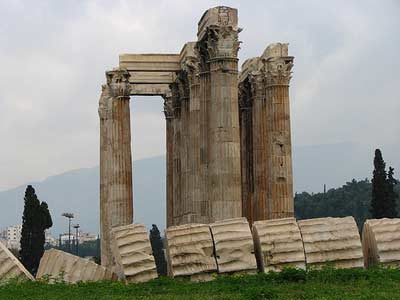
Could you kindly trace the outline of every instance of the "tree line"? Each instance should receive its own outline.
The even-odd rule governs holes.
[[[295,194],[295,214],[298,219],[304,219],[322,217],[342,217],[350,215],[354,217],[360,229],[367,218],[380,218],[387,217],[391,218],[399,216],[397,208],[400,207],[400,184],[394,177],[394,170],[391,166],[386,172],[386,165],[383,159],[381,151],[378,148],[375,152],[373,177],[371,181],[367,179],[358,181],[354,179],[341,187],[337,188],[333,188],[323,193],[312,194],[305,192]]]

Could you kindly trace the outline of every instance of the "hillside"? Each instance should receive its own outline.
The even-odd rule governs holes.
[[[341,186],[346,182],[354,178],[359,179],[370,178],[372,173],[372,164],[373,152],[354,144],[340,144],[297,147],[293,150],[295,191],[322,192],[324,183],[328,189]],[[65,231],[67,227],[67,222],[65,218],[61,217],[61,213],[67,211],[75,212],[76,222],[80,224],[83,231],[98,232],[99,220],[99,167],[67,171],[62,174],[50,177],[43,181],[30,183],[35,187],[40,200],[48,202],[54,220],[53,235]],[[165,156],[161,156],[140,160],[134,162],[134,213],[136,222],[143,222],[148,226],[155,222],[161,228],[165,228]],[[23,198],[26,185],[9,190],[0,192],[0,228],[13,224],[20,223],[23,207]],[[382,149],[387,165],[395,166],[395,174],[398,179],[400,169],[399,160],[395,161],[396,155],[396,149]]]

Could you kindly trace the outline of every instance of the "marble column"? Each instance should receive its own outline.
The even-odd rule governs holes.
[[[189,176],[190,172],[189,145],[190,141],[189,140],[190,113],[189,108],[189,91],[190,91],[187,72],[183,70],[178,72],[176,82],[179,92],[180,114],[180,139],[179,144],[180,172],[180,201],[181,201],[179,213],[179,225],[190,223],[190,218],[193,211],[192,203],[189,194]]]
[[[181,102],[179,94],[179,89],[177,84],[173,83],[171,86],[172,97],[173,115],[173,143],[174,143],[172,156],[173,160],[173,221],[173,225],[179,225],[181,221],[182,213],[182,206],[183,208],[181,193],[182,178],[181,169],[181,106]]]
[[[291,77],[291,70],[293,66],[293,57],[288,56],[288,44],[277,43],[267,47],[262,57],[265,65],[266,95],[268,128],[268,144],[269,148],[268,155],[268,160],[270,167],[270,174],[268,182],[269,188],[268,200],[271,204],[269,218],[273,219],[294,216],[293,180],[292,165],[292,154],[290,118],[289,85]]]
[[[241,152],[241,163],[242,185],[242,216],[246,217],[249,223],[252,224],[254,219],[253,212],[254,181],[253,170],[254,167],[253,162],[253,143],[252,108],[251,87],[248,80],[247,80],[239,84],[239,112],[240,130]]]
[[[210,222],[242,216],[241,176],[240,155],[240,142],[238,92],[238,60],[237,55],[239,47],[237,21],[237,11],[227,7],[218,7],[207,12],[210,18],[206,21],[205,26],[199,25],[205,33],[200,34],[205,43],[208,54],[206,62],[209,66],[209,82],[210,96],[206,111],[208,116],[207,125],[207,132],[208,142],[207,149],[208,155],[207,186],[206,190],[211,210]]]
[[[174,211],[173,204],[174,206],[173,197],[174,193],[173,186],[174,188],[173,180],[173,176],[174,172],[173,169],[174,163],[173,159],[174,139],[174,126],[173,122],[174,117],[172,101],[172,95],[164,95],[164,111],[166,122],[166,184],[166,211],[167,227],[174,226],[173,211]]]
[[[265,97],[265,84],[264,75],[260,72],[253,72],[249,75],[249,79],[251,86],[251,91],[253,107],[252,114],[253,153],[254,196],[254,200],[253,213],[254,221],[259,220],[264,220],[269,219],[269,215],[271,210],[271,203],[269,200],[269,179],[271,166],[268,158],[270,155],[270,148],[268,144],[270,133],[268,130],[267,105]]]
[[[99,103],[100,129],[100,216],[101,238],[101,257],[102,265],[109,267],[113,267],[114,263],[111,250],[110,230],[114,227],[130,224],[133,222],[133,206],[132,173],[131,142],[129,98],[130,94],[129,73],[123,69],[106,72],[107,83],[102,88],[102,92]]]

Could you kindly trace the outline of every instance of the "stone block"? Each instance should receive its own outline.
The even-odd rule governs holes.
[[[254,247],[252,235],[249,225],[246,218],[235,218],[215,222],[210,225],[215,247],[215,254],[219,273],[256,272],[257,268],[256,260],[254,252]]]
[[[330,265],[337,268],[350,268],[363,267],[363,256],[359,232],[355,221],[353,217],[335,218],[330,217],[326,218],[320,218],[297,221],[302,235],[304,245],[307,267],[316,268],[320,268],[325,265]]]
[[[368,220],[364,223],[362,235],[362,243],[364,255],[364,264],[366,268],[377,264],[389,267],[400,267],[400,218],[392,219],[384,218],[382,219],[372,219]]]
[[[97,264],[89,260],[55,249],[52,249],[45,251],[40,263],[37,275],[38,279],[49,276],[51,282],[58,278],[68,283],[109,280],[116,280],[117,278],[116,274]]]
[[[127,283],[136,283],[149,281],[158,277],[155,262],[153,255],[148,232],[143,224],[132,224],[124,226],[118,227],[112,229],[113,256],[117,265],[117,272]]]
[[[213,253],[213,242],[209,226],[202,224],[185,224],[187,225],[174,226],[167,228],[165,232],[168,269],[169,276],[173,277],[182,276],[189,276],[195,280],[208,280],[208,274],[217,272],[217,267]]]
[[[0,281],[6,281],[11,279],[26,280],[34,280],[34,277],[26,269],[14,255],[0,242]]]
[[[258,221],[254,222],[252,229],[256,257],[258,267],[261,272],[280,271],[284,268],[292,267],[293,268],[306,269],[305,261],[304,248],[299,228],[295,218],[284,218],[282,219],[278,219]]]

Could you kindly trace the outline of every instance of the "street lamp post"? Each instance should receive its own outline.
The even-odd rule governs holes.
[[[79,224],[75,224],[73,227],[75,228],[76,232],[75,239],[76,253],[77,257],[79,255],[79,251],[78,250],[79,244],[78,231],[80,227],[80,225]]]
[[[68,231],[69,235],[68,233],[68,252],[71,253],[71,219],[74,218],[74,214],[72,213],[65,212],[67,213],[63,213],[62,216],[63,216],[67,218],[68,218],[69,222]]]

